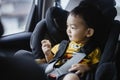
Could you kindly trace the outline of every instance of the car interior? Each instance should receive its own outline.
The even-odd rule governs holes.
[[[4,66],[8,66],[12,71],[12,69],[15,70],[13,71],[17,73],[20,71],[16,71],[21,67],[14,69],[16,67],[12,67],[11,68],[11,64],[15,63],[19,63],[21,64],[16,64],[12,65],[12,66],[17,65],[22,65],[24,59],[25,59],[27,63],[28,60],[29,65],[33,65],[33,70],[35,74],[40,73],[34,70],[37,66],[37,70],[38,69],[38,65],[35,64],[30,60],[32,62],[31,64],[27,58],[26,60],[23,56],[23,60],[20,60],[19,57],[15,58],[13,56],[16,52],[20,53],[24,53],[31,54],[36,58],[44,58],[44,57],[41,47],[41,40],[45,39],[49,39],[52,43],[54,45],[61,42],[63,39],[68,40],[68,38],[66,32],[66,27],[67,29],[66,23],[67,17],[70,11],[76,6],[80,5],[80,2],[83,0],[69,0],[69,1],[65,9],[62,8],[60,2],[61,4],[61,0],[37,0],[37,5],[33,0],[33,4],[31,9],[31,13],[29,16],[29,21],[27,22],[26,31],[14,34],[3,36],[4,32],[4,27],[3,29],[2,21],[0,21],[0,56],[1,65],[4,65],[0,68],[6,69],[8,68]],[[102,11],[103,11],[104,15],[109,18],[111,23],[107,25],[103,31],[99,31],[102,33],[100,35],[99,33],[98,39],[100,40],[102,51],[101,59],[98,65],[97,69],[95,69],[95,72],[92,71],[87,75],[86,80],[119,80],[120,78],[120,71],[119,66],[120,58],[119,60],[120,46],[120,22],[119,20],[115,20],[117,13],[115,6],[116,5],[114,0],[85,0],[85,1],[96,5],[99,6]],[[15,59],[11,59],[5,65],[4,61],[3,61],[5,56],[10,56],[14,58]],[[33,75],[31,79],[30,80],[36,79],[35,80],[39,79],[38,75],[36,76]],[[25,65],[25,69],[27,69],[27,67],[28,65]],[[14,62],[14,60],[17,60],[18,58],[18,61]],[[21,74],[25,71],[28,71],[26,70],[24,70]],[[8,59],[6,58],[5,58],[6,61]],[[19,78],[19,80],[21,79],[23,78]],[[9,71],[8,74],[10,74]],[[16,77],[15,80],[17,80]],[[28,74],[27,72],[25,73]],[[11,76],[13,75],[8,75]],[[25,78],[28,79],[30,78]],[[7,79],[2,79],[5,80]]]

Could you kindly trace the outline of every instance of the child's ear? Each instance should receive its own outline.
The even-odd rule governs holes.
[[[94,33],[94,29],[92,28],[88,28],[86,37],[91,37]]]

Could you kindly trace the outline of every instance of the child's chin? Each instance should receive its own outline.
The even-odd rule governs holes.
[[[76,40],[69,38],[70,41],[78,42]]]
[[[69,38],[70,41],[75,41],[73,39]]]

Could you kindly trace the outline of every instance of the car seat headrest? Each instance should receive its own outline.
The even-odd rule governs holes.
[[[96,6],[102,11],[103,15],[104,15],[109,19],[114,20],[115,16],[116,18],[117,12],[117,11],[115,7],[116,3],[115,0],[83,0],[79,5],[79,6],[89,4],[95,5]]]
[[[68,39],[66,32],[66,24],[68,13],[68,12],[60,8],[56,7],[52,7],[48,9],[46,13],[46,22],[48,31],[55,41],[59,42],[64,39]]]

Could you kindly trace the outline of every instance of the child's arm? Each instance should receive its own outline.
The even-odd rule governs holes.
[[[51,52],[51,44],[49,40],[43,40],[41,41],[42,47],[42,49],[45,56],[47,62],[48,62],[53,58],[53,54]]]

